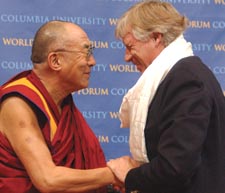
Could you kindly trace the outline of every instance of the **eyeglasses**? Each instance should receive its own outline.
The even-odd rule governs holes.
[[[52,52],[66,52],[77,53],[81,52],[79,53],[85,53],[86,55],[86,60],[89,60],[90,58],[93,54],[93,52],[95,48],[92,44],[88,45],[85,45],[82,47],[88,50],[84,52],[85,51],[75,50],[70,50],[62,49],[58,49]]]
[[[95,48],[93,44],[88,44],[90,45],[86,45],[83,47],[87,49],[87,55],[86,56],[88,60],[92,54],[93,56],[93,52]]]

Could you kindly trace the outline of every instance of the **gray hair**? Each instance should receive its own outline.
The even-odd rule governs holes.
[[[115,32],[115,36],[118,38],[123,38],[127,33],[131,31],[136,39],[143,41],[147,41],[152,33],[157,32],[163,34],[163,41],[165,46],[169,45],[173,41],[181,34],[186,30],[188,22],[187,18],[179,13],[172,5],[166,2],[157,1],[153,0],[154,1],[149,1],[139,2],[126,11],[118,21]]]

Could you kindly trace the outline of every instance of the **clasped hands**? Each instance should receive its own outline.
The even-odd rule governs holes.
[[[135,160],[128,156],[122,156],[122,157],[114,159],[112,159],[107,162],[107,166],[111,169],[114,174],[118,179],[121,183],[122,186],[124,186],[126,176],[129,171],[134,168],[139,167],[142,163]],[[119,187],[114,187],[120,190],[121,192],[125,192],[125,191],[120,185],[120,189]]]

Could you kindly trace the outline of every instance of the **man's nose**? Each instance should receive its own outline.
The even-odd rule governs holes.
[[[130,62],[131,58],[132,58],[132,54],[131,53],[128,49],[126,49],[124,59],[126,62]]]

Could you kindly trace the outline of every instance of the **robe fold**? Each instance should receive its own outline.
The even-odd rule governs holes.
[[[90,128],[82,115],[73,102],[72,95],[68,96],[63,100],[61,116],[57,109],[56,105],[43,85],[36,75],[31,71],[26,71],[17,75],[2,86],[0,90],[0,102],[2,102],[6,97],[18,95],[24,98],[24,100],[28,101],[31,106],[37,115],[40,127],[54,162],[58,166],[62,166],[79,169],[92,169],[106,166],[104,154],[98,141],[95,135]],[[0,192],[5,193],[37,193],[39,192],[33,185],[23,165],[15,153],[6,137],[0,132]],[[88,191],[88,193],[106,193],[106,188],[104,187],[94,191]]]

